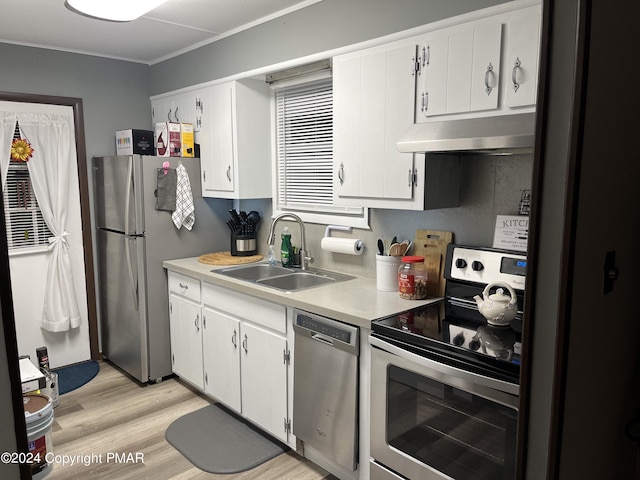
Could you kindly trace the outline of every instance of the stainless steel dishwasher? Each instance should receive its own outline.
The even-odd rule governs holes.
[[[295,335],[293,433],[307,445],[311,446],[338,464],[353,471],[357,465],[358,439],[358,357],[359,351],[358,328],[317,315],[297,310],[293,327]]]

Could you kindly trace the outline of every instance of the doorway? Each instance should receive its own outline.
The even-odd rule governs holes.
[[[71,261],[75,276],[79,277],[75,283],[82,314],[82,325],[63,334],[40,331],[38,314],[33,314],[28,305],[26,309],[19,306],[17,302],[29,303],[29,292],[23,289],[37,288],[37,284],[42,282],[41,273],[42,264],[47,257],[46,250],[27,255],[11,255],[10,259],[14,309],[16,313],[16,327],[20,354],[33,355],[31,343],[39,341],[44,344],[51,343],[62,353],[66,348],[71,354],[60,354],[56,360],[56,353],[50,351],[51,365],[55,367],[84,360],[100,358],[98,339],[95,286],[89,200],[88,177],[86,158],[82,105],[82,100],[78,98],[58,97],[0,92],[0,105],[5,109],[11,106],[22,111],[47,112],[65,112],[73,117],[76,153],[76,166],[70,191],[75,191],[80,205],[70,205],[69,223],[75,217],[75,236],[76,248],[75,254],[77,258]],[[70,225],[69,229],[72,234],[73,229]]]

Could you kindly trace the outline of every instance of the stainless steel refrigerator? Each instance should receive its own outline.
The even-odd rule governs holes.
[[[162,260],[196,256],[205,253],[228,249],[228,237],[224,223],[231,201],[201,198],[200,160],[196,158],[182,158],[132,155],[93,157],[95,218],[98,266],[98,288],[100,308],[100,325],[102,353],[110,361],[141,382],[155,381],[172,374],[171,361],[167,281],[167,275],[162,266]],[[182,228],[178,230],[173,223],[170,211],[156,210],[156,192],[158,184],[158,171],[166,160],[175,169],[180,161],[185,166],[190,182],[195,208],[195,223],[191,231]]]

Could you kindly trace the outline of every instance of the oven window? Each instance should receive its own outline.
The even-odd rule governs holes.
[[[430,467],[458,480],[513,479],[515,471],[515,459],[517,412],[510,408],[395,366],[389,366],[387,396],[387,443]]]

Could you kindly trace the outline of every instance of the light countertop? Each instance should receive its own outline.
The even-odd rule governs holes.
[[[377,290],[375,278],[362,277],[356,276],[350,280],[293,292],[287,292],[214,273],[215,270],[230,267],[204,264],[198,261],[197,257],[163,261],[163,267],[168,270],[194,278],[204,282],[226,288],[269,301],[342,321],[359,327],[370,328],[372,320],[387,317],[414,308],[441,300],[441,297],[434,297],[423,300],[407,300],[400,297],[397,292],[385,292]]]

